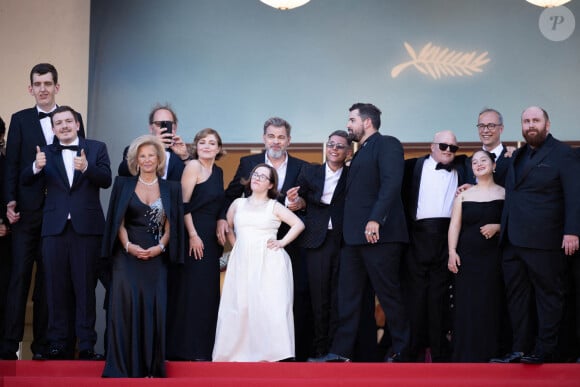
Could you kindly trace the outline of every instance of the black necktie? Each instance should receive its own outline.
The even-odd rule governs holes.
[[[59,143],[58,148],[58,149],[62,151],[63,150],[71,150],[76,152],[79,150],[79,146],[77,145],[60,145]]]
[[[44,118],[48,117],[50,118],[52,114],[53,113],[47,113],[40,111],[39,110],[38,115],[40,120]]]
[[[454,165],[452,163],[450,164],[445,164],[438,162],[435,169],[437,170],[444,169],[449,172],[450,172],[454,169]]]

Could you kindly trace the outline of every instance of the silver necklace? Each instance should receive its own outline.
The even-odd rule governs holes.
[[[151,182],[147,182],[142,179],[140,175],[138,178],[138,181],[147,186],[151,186],[157,183],[158,179],[157,177],[152,181]]]

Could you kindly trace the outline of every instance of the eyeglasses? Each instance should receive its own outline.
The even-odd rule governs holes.
[[[502,124],[500,124],[490,123],[486,124],[481,123],[476,125],[479,131],[484,131],[486,128],[490,130],[490,131],[494,131],[496,127],[502,126]]]
[[[270,177],[266,176],[267,175],[260,174],[256,172],[255,172],[250,176],[255,179],[256,179],[261,182],[268,181],[270,180]]]
[[[171,121],[154,121],[151,123],[157,127],[161,127],[163,125],[167,125],[168,123],[172,123],[170,124],[175,125],[175,122]]]
[[[448,150],[452,153],[458,152],[459,146],[445,143],[437,143],[438,146],[441,151],[445,151]]]
[[[331,141],[326,143],[327,148],[342,150],[346,149],[347,146],[345,144],[333,142]]]

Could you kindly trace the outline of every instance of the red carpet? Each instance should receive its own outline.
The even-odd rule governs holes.
[[[414,387],[418,386],[441,387],[452,387],[467,386],[471,387],[496,386],[522,387],[537,386],[580,387],[580,364],[548,364],[537,366],[515,364],[511,365],[491,364],[427,364],[343,363],[325,364],[303,363],[191,363],[169,362],[167,366],[168,379],[102,379],[100,376],[104,362],[64,361],[41,362],[37,361],[0,361],[0,387],[30,386],[39,387],[63,387],[122,386],[139,387],[143,386],[232,386],[236,387],[255,386],[362,386]]]

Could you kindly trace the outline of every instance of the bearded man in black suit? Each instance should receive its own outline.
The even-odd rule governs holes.
[[[580,160],[571,147],[555,139],[550,133],[550,122],[547,112],[539,107],[533,106],[524,110],[521,117],[522,131],[526,144],[515,152],[506,177],[506,198],[502,216],[500,242],[503,247],[503,267],[508,307],[514,335],[511,353],[490,361],[503,363],[518,362],[538,364],[555,360],[555,353],[564,304],[564,272],[566,268],[566,257],[575,254],[579,247],[580,223],[580,179]],[[537,319],[537,331],[534,336],[533,328]],[[538,312],[532,312],[534,303]]]

